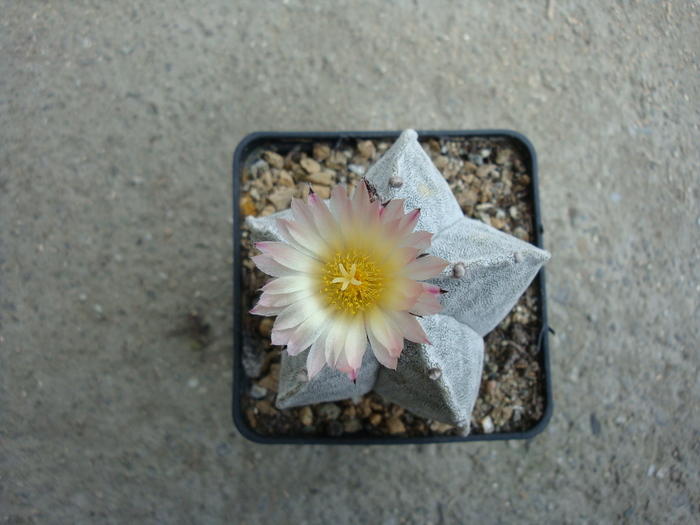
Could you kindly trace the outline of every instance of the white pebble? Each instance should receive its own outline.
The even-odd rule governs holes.
[[[491,417],[487,416],[486,418],[482,419],[481,424],[482,427],[485,434],[488,434],[493,432],[495,428]]]
[[[81,302],[85,302],[87,299],[87,294],[83,293],[79,294],[78,298]]]
[[[191,377],[188,381],[187,384],[189,388],[196,388],[199,384],[199,380],[195,377]]]
[[[361,176],[365,174],[366,170],[364,166],[357,164],[349,164],[348,166],[348,170],[357,175]]]
[[[94,312],[100,315],[103,313],[103,309],[100,304],[95,303],[93,306],[93,310],[96,311]]]

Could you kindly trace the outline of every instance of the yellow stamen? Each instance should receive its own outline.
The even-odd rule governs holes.
[[[342,310],[353,315],[359,311],[363,311],[377,303],[384,287],[384,279],[382,269],[373,260],[363,253],[353,251],[344,253],[337,253],[333,260],[329,261],[325,266],[322,272],[323,287],[321,291],[327,298],[329,303],[336,306],[338,310]]]

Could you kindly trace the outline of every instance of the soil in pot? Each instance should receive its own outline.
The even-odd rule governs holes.
[[[338,436],[362,431],[372,436],[411,437],[458,435],[458,428],[417,416],[371,392],[359,399],[279,410],[275,407],[281,347],[270,345],[270,334],[274,319],[244,315],[243,364],[250,386],[242,397],[242,412],[253,432],[267,436]],[[425,138],[421,143],[447,181],[465,214],[526,241],[533,242],[535,227],[531,180],[525,153],[518,141],[505,138]],[[538,340],[542,328],[538,288],[535,280],[500,325],[485,337],[484,371],[479,395],[473,412],[470,433],[517,433],[531,430],[543,416],[546,398],[544,372],[540,364]],[[242,217],[268,215],[288,207],[293,197],[305,199],[311,189],[326,200],[337,183],[353,188],[362,176],[392,144],[392,140],[347,140],[339,143],[274,144],[253,153],[254,157],[246,160],[241,182],[240,207]],[[246,227],[242,224],[241,239],[243,312],[249,311],[257,300],[258,290],[269,278],[255,268],[250,256],[258,253],[251,245]]]

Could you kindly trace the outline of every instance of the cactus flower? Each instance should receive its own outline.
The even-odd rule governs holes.
[[[398,359],[404,347],[404,339],[421,344],[430,343],[417,317],[435,314],[443,308],[437,299],[441,292],[440,287],[420,281],[437,276],[450,264],[443,259],[425,254],[431,243],[432,233],[414,230],[420,216],[420,209],[405,213],[403,199],[392,200],[384,205],[370,194],[369,183],[362,181],[350,199],[342,185],[334,188],[328,205],[314,193],[310,194],[307,203],[295,199],[290,207],[294,220],[276,219],[276,225],[283,242],[258,242],[255,246],[263,253],[252,258],[258,268],[274,278],[262,288],[262,295],[251,313],[266,316],[276,316],[271,336],[272,344],[285,345],[289,355],[294,356],[309,348],[307,359],[308,378],[314,377],[326,364],[346,374],[352,381],[356,379],[368,341],[377,360],[386,367],[396,369]]]

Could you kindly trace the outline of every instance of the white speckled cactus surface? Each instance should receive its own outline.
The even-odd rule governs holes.
[[[466,218],[443,177],[420,145],[415,130],[405,130],[396,142],[366,174],[366,178],[375,188],[381,202],[403,199],[405,211],[420,209],[415,230],[433,233],[428,253],[450,263],[440,274],[424,281],[443,290],[438,299],[443,308],[438,314],[416,317],[431,344],[406,341],[394,369],[381,365],[368,343],[356,375],[323,365],[311,380],[308,373],[308,350],[292,355],[283,352],[277,406],[282,408],[341,400],[358,396],[373,390],[389,400],[420,416],[458,426],[468,431],[471,415],[479,390],[483,364],[484,346],[483,337],[501,322],[527,288],[550,255],[545,251],[478,221]],[[246,219],[253,240],[275,242],[285,240],[278,228],[278,219],[290,220],[294,217],[289,209],[266,217]],[[345,276],[346,281],[353,284],[352,275]]]

